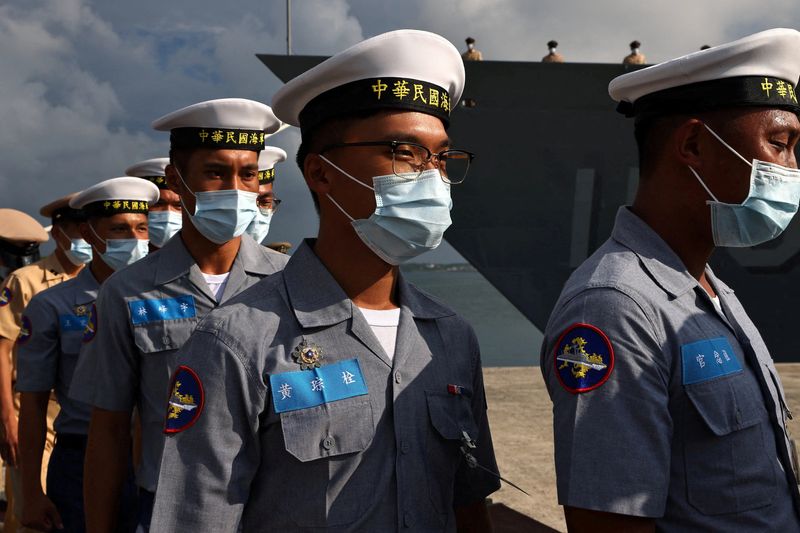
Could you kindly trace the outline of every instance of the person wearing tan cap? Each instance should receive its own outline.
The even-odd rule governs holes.
[[[465,41],[467,45],[467,50],[462,55],[462,59],[465,61],[483,61],[482,53],[475,48],[475,39],[471,37],[467,37]]]
[[[630,44],[631,53],[623,58],[623,65],[642,65],[646,64],[646,58],[644,54],[640,50],[641,43],[637,40],[633,40]]]
[[[51,202],[40,209],[40,214],[51,219],[53,227],[52,234],[56,244],[56,251],[37,262],[39,244],[48,240],[47,232],[36,220],[24,213],[11,209],[0,209],[0,253],[5,267],[18,268],[9,274],[0,290],[0,454],[7,465],[6,490],[8,505],[4,531],[22,531],[18,527],[21,517],[21,486],[18,465],[18,427],[19,397],[12,392],[16,374],[15,341],[20,331],[22,313],[30,299],[39,292],[74,277],[83,265],[73,252],[73,240],[80,237],[78,227],[82,214],[68,207],[69,196]],[[54,444],[53,421],[58,413],[57,403],[52,402],[48,412],[48,437],[44,452],[48,456]],[[46,475],[46,468],[41,475]]]
[[[550,40],[547,44],[548,50],[548,54],[541,59],[542,63],[564,63],[564,57],[557,52],[558,42],[554,40]]]

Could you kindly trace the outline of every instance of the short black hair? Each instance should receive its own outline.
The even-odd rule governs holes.
[[[301,142],[296,155],[296,163],[304,176],[304,164],[307,156],[311,153],[317,153],[327,145],[341,142],[343,134],[352,123],[357,120],[362,120],[378,114],[393,110],[387,109],[373,109],[349,114],[345,116],[331,118],[321,123],[312,129],[301,129]],[[319,199],[314,191],[309,191],[317,213],[319,213]]]

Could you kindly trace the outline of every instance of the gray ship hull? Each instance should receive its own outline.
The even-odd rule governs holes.
[[[466,63],[467,84],[450,133],[457,145],[478,153],[466,183],[453,188],[453,226],[447,231],[446,239],[538,328],[543,329],[563,285],[571,272],[609,237],[618,208],[631,202],[638,182],[638,166],[632,121],[616,113],[606,90],[609,80],[631,68],[620,65],[567,63],[562,64],[486,61]],[[764,245],[745,249],[717,249],[711,261],[715,273],[733,288],[761,332],[776,362],[800,361],[800,352],[795,344],[793,303],[800,301],[800,223],[796,218],[780,238]],[[261,55],[257,56],[284,82],[325,59],[320,57]]]

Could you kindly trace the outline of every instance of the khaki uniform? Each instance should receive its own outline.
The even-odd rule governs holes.
[[[628,65],[642,65],[646,64],[646,58],[644,54],[640,53],[632,53],[628,55],[623,59],[623,64]]]
[[[468,61],[481,61],[483,60],[481,52],[475,49],[469,50],[463,53],[462,56],[463,60]]]
[[[55,255],[51,254],[37,262],[13,271],[5,281],[0,292],[0,336],[15,341],[20,331],[22,313],[30,300],[36,294],[69,279]],[[20,531],[19,520],[21,513],[21,505],[15,505],[14,500],[21,502],[21,480],[17,468],[7,468],[6,491],[8,502],[4,532]],[[48,408],[48,431],[42,463],[42,481],[44,487],[49,457],[55,442],[53,423],[59,412],[58,404],[52,396]],[[12,382],[16,380],[16,347],[12,359]],[[19,395],[15,394],[14,405],[17,415],[19,411]]]
[[[564,58],[561,54],[557,53],[550,53],[543,57],[542,60],[543,63],[564,63]]]

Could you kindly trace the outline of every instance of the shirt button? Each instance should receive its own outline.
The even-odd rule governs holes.
[[[322,444],[323,448],[326,450],[330,450],[334,445],[334,440],[332,437],[328,436],[323,439]]]
[[[401,380],[401,375],[400,371],[396,371],[394,375],[394,379],[397,384],[401,383],[402,379]]]
[[[166,336],[162,337],[162,343],[166,345],[169,344],[170,344],[171,340],[169,336]]]

